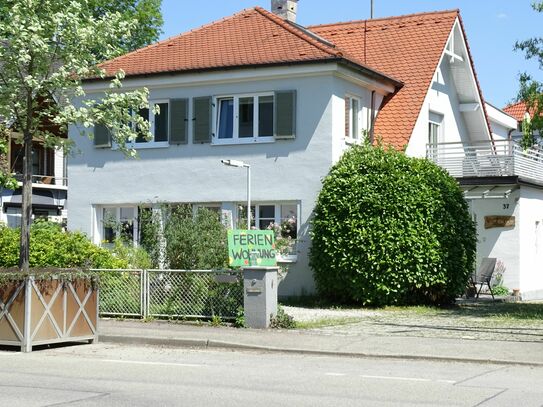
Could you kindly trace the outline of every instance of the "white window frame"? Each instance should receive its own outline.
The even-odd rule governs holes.
[[[300,203],[297,201],[282,201],[280,202],[251,202],[251,207],[255,205],[255,215],[253,219],[251,219],[252,223],[254,222],[255,227],[259,224],[261,219],[259,215],[259,206],[274,206],[274,223],[280,224],[282,220],[281,215],[281,206],[291,205],[296,207],[296,218],[297,236],[300,228]],[[235,224],[239,223],[240,211],[240,206],[246,206],[248,202],[237,202],[236,205],[236,214],[235,212],[236,220]]]
[[[443,143],[444,135],[444,115],[440,113],[432,111],[431,110],[429,114],[428,125],[428,144],[432,146],[432,143],[430,139],[430,125],[436,125],[437,127],[436,145],[440,143]],[[439,121],[437,120],[432,119],[432,116],[437,116],[441,119]]]
[[[170,127],[169,123],[171,119],[171,107],[169,99],[155,99],[149,101],[149,119],[150,131],[153,137],[153,139],[149,141],[141,142],[137,142],[127,143],[127,147],[135,149],[163,148],[169,147],[170,131]],[[168,113],[167,136],[167,140],[158,142],[154,141],[155,135],[155,114],[153,110],[154,105],[162,104],[165,103],[168,105]],[[133,112],[133,116],[138,113]]]
[[[259,106],[258,99],[261,97],[272,96],[275,108],[275,92],[261,92],[259,93],[235,94],[218,95],[213,97],[213,116],[212,130],[213,136],[211,145],[253,144],[254,143],[268,143],[275,142],[275,138],[273,136],[259,136]],[[249,98],[252,97],[254,101],[253,106],[254,110],[253,137],[239,137],[239,100],[243,98]],[[220,116],[219,105],[219,101],[223,99],[233,99],[233,138],[220,139],[218,133]]]
[[[103,214],[105,209],[115,209],[115,218],[117,223],[120,223],[121,208],[130,208],[134,209],[133,232],[133,237],[132,242],[134,246],[138,246],[139,226],[138,222],[139,214],[139,210],[138,206],[129,204],[111,204],[109,205],[96,205],[94,206],[96,222],[95,225],[95,231],[96,231],[94,240],[96,244],[103,246],[109,245],[114,242],[109,242],[104,244],[105,237],[104,230],[104,219]]]
[[[348,136],[345,136],[346,142],[353,144],[363,142],[362,132],[367,129],[364,122],[363,117],[364,119],[363,111],[362,98],[359,96],[351,94],[347,94],[344,98],[348,100],[349,105],[348,118]],[[356,137],[353,137],[354,128],[353,123],[353,101],[358,101],[357,123],[358,131]]]

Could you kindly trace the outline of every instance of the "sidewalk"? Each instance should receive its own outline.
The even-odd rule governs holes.
[[[163,322],[149,322],[107,319],[101,319],[99,325],[99,340],[105,342],[180,347],[219,348],[282,352],[358,357],[397,358],[504,364],[519,364],[537,366],[543,366],[543,343],[491,340],[481,340],[450,338],[396,336],[365,334],[359,331],[354,335],[336,335],[319,331],[303,330],[260,330],[202,326]]]

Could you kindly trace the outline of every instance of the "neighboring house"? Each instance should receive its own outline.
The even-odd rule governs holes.
[[[45,218],[63,224],[67,223],[67,169],[66,160],[62,148],[48,148],[38,141],[33,141],[32,169],[33,173],[32,184],[32,218]],[[0,221],[10,227],[19,227],[21,222],[22,180],[24,151],[21,142],[24,135],[11,131],[7,156],[7,166],[14,175],[20,187],[14,191],[0,188]],[[66,133],[62,134],[53,129],[59,136],[67,137]]]
[[[133,143],[141,159],[128,161],[112,144],[106,129],[96,126],[94,141],[79,137],[75,126],[69,132],[82,154],[70,159],[70,205],[69,228],[86,232],[97,244],[112,237],[112,231],[105,219],[114,219],[130,230],[137,244],[138,205],[153,206],[160,202],[183,203],[216,208],[237,224],[246,209],[246,171],[221,165],[221,159],[241,160],[251,165],[255,226],[261,228],[294,216],[297,221],[297,256],[290,256],[290,271],[280,287],[280,295],[295,295],[314,292],[314,283],[308,262],[311,218],[323,177],[351,144],[360,142],[365,134],[417,157],[429,157],[458,177],[465,190],[482,236],[478,258],[490,256],[502,258],[507,268],[506,285],[528,293],[543,289],[543,282],[523,259],[534,255],[532,233],[525,249],[518,248],[520,231],[533,226],[531,204],[543,207],[539,181],[526,185],[524,178],[507,175],[494,147],[510,122],[504,113],[484,105],[458,10],[308,27],[295,24],[296,2],[291,0],[272,1],[274,13],[255,7],[102,64],[110,76],[119,69],[126,71],[125,88],[149,87],[151,104],[160,105],[160,115],[153,115],[148,109],[139,113],[150,119],[154,140]],[[506,229],[492,229],[492,236],[484,237],[484,215],[518,214],[528,199],[526,220]],[[108,82],[96,79],[85,82],[85,92],[98,99],[108,87]],[[488,164],[494,168],[491,178],[482,169]],[[472,145],[485,146],[479,155],[478,149],[469,153]],[[468,195],[482,186],[491,191]],[[491,134],[490,123],[496,126],[495,135]]]
[[[506,106],[503,111],[514,118],[517,122],[516,129],[512,133],[512,138],[517,140],[521,139],[523,134],[522,129],[522,124],[525,119],[529,117],[532,118],[535,111],[529,112],[525,102],[521,101],[516,103]]]

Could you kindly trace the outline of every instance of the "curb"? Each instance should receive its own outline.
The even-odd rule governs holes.
[[[535,367],[543,367],[543,362],[531,362],[510,360],[494,359],[452,357],[446,356],[424,355],[394,354],[389,354],[365,352],[350,352],[317,350],[313,350],[298,348],[283,348],[275,347],[205,339],[179,338],[168,338],[145,336],[127,336],[121,335],[102,334],[98,336],[100,342],[136,345],[150,345],[183,348],[225,349],[238,350],[265,351],[265,352],[323,356],[347,357],[356,358],[389,359],[464,363],[496,365],[513,365]]]

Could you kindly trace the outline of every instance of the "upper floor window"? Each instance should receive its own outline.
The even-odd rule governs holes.
[[[152,139],[147,141],[143,134],[139,134],[134,144],[136,148],[147,145],[157,147],[155,146],[168,145],[169,137],[169,118],[170,114],[169,109],[169,101],[151,101],[150,106],[158,106],[158,112],[154,114],[153,109],[148,108],[140,109],[137,114],[149,122]]]
[[[363,133],[362,112],[362,106],[361,99],[357,97],[353,96],[347,96],[345,99],[345,135],[346,139],[354,141],[361,141]]]
[[[216,111],[215,136],[214,143],[221,144],[253,142],[272,141],[274,134],[274,93],[264,93],[255,95],[227,96],[216,98]]]
[[[430,112],[429,116],[428,145],[431,145],[435,146],[443,141],[443,115],[436,113]]]

